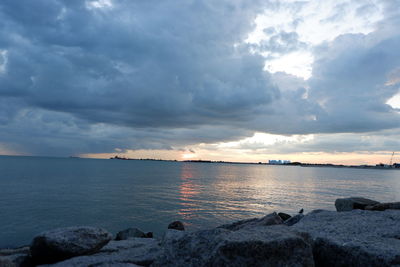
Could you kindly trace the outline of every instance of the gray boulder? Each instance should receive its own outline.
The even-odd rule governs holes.
[[[300,213],[301,214],[298,214],[290,218],[284,222],[285,225],[290,226],[291,226],[299,222],[304,216],[304,215]]]
[[[168,229],[173,229],[183,231],[185,230],[184,225],[181,221],[175,221],[173,222],[168,225]]]
[[[98,267],[140,267],[142,266],[130,263],[101,263],[95,266]]]
[[[44,232],[36,236],[33,240],[30,250],[33,259],[36,264],[52,263],[70,258],[72,257],[94,253],[98,251],[112,239],[112,235],[106,231],[100,228],[90,227],[70,227],[66,228],[62,228]]]
[[[20,263],[20,257],[23,255],[9,255],[7,256],[0,256],[0,266],[3,267],[17,267],[21,266]]]
[[[22,248],[10,249],[1,249],[0,252],[0,266],[3,267],[20,267],[31,266],[32,264],[31,262],[30,251],[29,247],[20,247]]]
[[[313,248],[314,258],[316,266],[389,266],[400,265],[400,210],[388,210],[379,212],[360,210],[354,210],[350,212],[345,212],[323,211],[319,210],[308,214],[299,222],[290,229],[302,234],[312,244]]]
[[[284,221],[285,221],[291,218],[292,216],[286,213],[281,212],[277,214],[279,215],[278,216]]]
[[[171,242],[164,244],[163,253],[154,262],[151,266],[260,266],[314,266],[311,246],[305,242],[303,238],[296,234],[289,231],[289,227],[278,225],[269,227],[257,226],[250,228],[245,228],[235,231],[220,228],[189,233]]]
[[[341,211],[350,211],[354,209],[360,209],[364,210],[366,206],[370,206],[372,205],[379,204],[379,202],[372,200],[360,197],[349,197],[351,198],[346,198],[336,199],[335,204],[336,210],[340,212]]]
[[[117,233],[115,240],[126,240],[130,238],[138,237],[139,238],[143,238],[147,237],[146,234],[137,228],[130,228],[126,229]]]
[[[97,253],[92,255],[76,257],[48,266],[61,267],[101,266],[136,266],[134,265],[146,266],[150,265],[154,260],[154,259],[160,255],[161,249],[158,241],[151,238],[130,238],[132,239],[117,241],[111,241]],[[125,264],[132,264],[130,265],[123,265]]]
[[[366,205],[365,210],[370,210],[381,211],[389,209],[395,209],[400,210],[400,202],[392,202],[388,203],[381,203],[373,205],[367,206]]]
[[[168,229],[165,233],[162,240],[162,245],[165,245],[163,244],[174,242],[179,239],[185,236],[187,233],[183,231],[172,229]]]
[[[282,224],[283,222],[282,218],[275,212],[270,214],[269,214],[261,218],[255,218],[238,221],[230,224],[225,224],[218,227],[219,228],[228,229],[226,230],[236,231],[245,228],[253,227],[258,226],[266,226],[273,225]]]

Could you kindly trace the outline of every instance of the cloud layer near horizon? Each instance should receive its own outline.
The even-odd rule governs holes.
[[[274,32],[274,38],[256,45],[245,41],[255,28],[255,19],[266,10],[280,9],[275,1],[188,1],[184,3],[172,0],[162,1],[44,1],[4,1],[0,3],[0,131],[0,149],[38,155],[62,155],[113,152],[115,148],[126,149],[163,149],[180,148],[201,143],[217,143],[237,140],[252,136],[256,131],[281,135],[338,134],[336,144],[347,142],[345,133],[378,133],[383,130],[398,131],[400,124],[399,111],[385,103],[399,91],[400,73],[400,53],[399,14],[395,12],[398,1],[387,1],[380,6],[382,17],[371,32],[342,34],[333,39],[316,44],[307,43],[295,30],[287,32],[269,27],[265,31]],[[265,62],[273,54],[285,55],[304,48],[313,55],[312,76],[307,81],[287,73],[270,73],[264,70]],[[352,9],[352,1],[342,1],[328,23],[341,23],[340,14]],[[357,12],[352,16],[367,16],[373,6],[369,5],[357,6]],[[328,147],[316,143],[310,146],[315,151],[328,151]],[[302,8],[300,2],[286,1],[288,6]],[[369,150],[382,150],[381,146],[370,143]],[[291,151],[310,149],[298,146]],[[400,149],[400,142],[394,142],[394,148]],[[354,146],[354,151],[364,150]]]

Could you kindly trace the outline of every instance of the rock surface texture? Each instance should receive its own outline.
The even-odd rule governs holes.
[[[133,238],[128,240],[116,241],[111,241],[97,253],[93,255],[77,257],[47,266],[62,267],[66,267],[73,266],[71,267],[92,266],[133,266],[137,265],[142,266],[149,266],[160,253],[161,249],[158,241],[151,238]]]
[[[220,228],[209,230],[204,230],[186,234],[179,238],[164,244],[163,253],[155,261],[152,266],[242,266],[314,266],[311,246],[305,242],[303,238],[294,233],[290,232],[289,227],[280,225],[270,226],[271,227],[259,226],[249,227],[234,231]]]
[[[299,222],[304,216],[303,214],[298,214],[294,216],[285,221],[284,224],[288,226],[291,226]]]
[[[245,228],[249,228],[257,226],[266,226],[282,224],[283,222],[282,218],[275,212],[270,214],[269,214],[261,218],[255,218],[238,221],[230,224],[225,224],[218,227],[219,228],[227,229],[232,231],[236,231]]]
[[[366,205],[365,210],[369,210],[382,211],[389,209],[395,209],[400,210],[400,202],[392,202],[388,203],[381,203],[373,205],[367,206]]]
[[[400,211],[396,210],[388,210],[380,212],[360,210],[354,210],[351,212],[343,212],[325,211],[317,210],[308,214],[298,223],[290,228],[303,234],[313,247],[314,258],[316,266],[400,266]]]
[[[178,230],[172,229],[168,229],[165,233],[161,244],[164,245],[167,243],[170,243],[175,241],[181,238],[188,233]]]
[[[351,198],[346,198],[336,199],[335,204],[336,210],[339,211],[350,211],[354,209],[360,209],[364,210],[366,206],[369,206],[379,204],[379,202],[373,200],[360,197],[349,197]]]
[[[112,239],[112,235],[108,232],[100,228],[90,227],[69,227],[67,228],[62,228],[44,232],[34,238],[30,249],[32,258],[36,264],[52,263],[70,258],[72,257],[94,253],[98,251]]]
[[[23,267],[28,266],[26,267],[31,266],[30,252],[30,248],[28,247],[20,247],[22,248],[10,249],[1,249],[0,252],[0,266],[3,267],[15,267],[19,266]]]
[[[137,228],[129,228],[127,229],[126,229],[117,233],[115,240],[126,240],[130,238],[137,238],[135,237],[141,238],[145,238],[147,237],[146,234]]]
[[[292,216],[286,213],[280,212],[279,211],[278,216],[284,221],[285,221],[291,218]]]

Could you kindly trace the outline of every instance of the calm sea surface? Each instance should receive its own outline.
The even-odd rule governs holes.
[[[216,226],[230,221],[262,215],[275,211],[295,213],[302,208],[307,212],[318,208],[334,210],[334,199],[339,197],[356,196],[363,196],[382,201],[400,201],[400,170],[374,170],[300,167],[288,166],[244,165],[196,163],[109,160],[62,158],[14,157],[0,156],[0,247],[11,247],[29,244],[33,236],[41,231],[59,227],[82,225],[98,226],[103,227],[113,233],[129,227],[137,227],[145,231],[152,231],[159,237],[171,221],[182,220],[189,230]]]

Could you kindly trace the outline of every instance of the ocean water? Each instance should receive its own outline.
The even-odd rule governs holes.
[[[337,197],[362,196],[382,201],[400,201],[400,170],[373,170],[341,168],[324,168],[284,166],[221,164],[144,161],[134,161],[64,158],[18,157],[0,156],[0,247],[13,247],[29,244],[34,235],[53,228],[80,225],[86,225],[102,227],[114,233],[129,227],[137,227],[145,231],[151,231],[160,237],[169,223],[175,220],[182,220],[189,230],[211,227],[236,220],[264,215],[274,211],[292,213],[296,213],[303,207],[306,213],[316,208],[334,210],[334,202]]]

